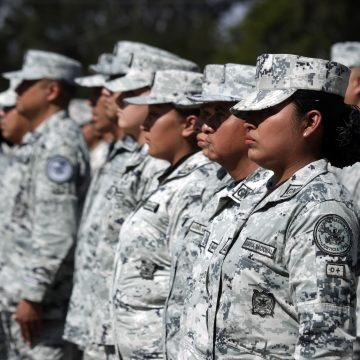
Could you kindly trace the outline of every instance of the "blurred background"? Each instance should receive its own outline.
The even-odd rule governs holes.
[[[134,40],[143,42],[169,50],[196,62],[202,66],[209,63],[234,62],[248,64],[255,64],[256,56],[264,52],[292,53],[316,57],[329,58],[330,44],[340,41],[360,41],[360,0],[162,0],[0,0],[0,72],[17,69],[21,64],[24,51],[29,48],[43,49],[59,52],[78,59],[86,66],[95,62],[101,52],[112,52],[115,42],[122,40]],[[6,82],[2,81],[0,87],[6,87]]]

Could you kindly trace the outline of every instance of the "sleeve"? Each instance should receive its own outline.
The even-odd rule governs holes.
[[[42,301],[48,288],[52,285],[61,265],[65,260],[75,240],[77,225],[78,208],[77,185],[78,172],[77,159],[74,149],[60,149],[54,146],[52,150],[44,151],[37,157],[33,168],[31,213],[33,222],[31,238],[32,250],[28,257],[28,264],[26,264],[24,282],[22,289],[22,298],[36,302]]]
[[[307,359],[311,358],[322,359],[343,359],[352,358],[352,345],[355,334],[355,324],[356,282],[355,269],[357,258],[357,243],[359,235],[359,226],[357,217],[354,212],[338,201],[327,201],[318,205],[296,217],[288,229],[285,253],[289,274],[290,294],[296,311],[299,324],[299,330],[295,353],[295,359]]]

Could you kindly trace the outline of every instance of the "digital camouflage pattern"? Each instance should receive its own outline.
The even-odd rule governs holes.
[[[157,174],[162,173],[169,164],[165,161],[154,158],[148,155],[148,148],[145,144],[124,161],[122,171],[117,171],[113,173],[112,183],[109,182],[106,188],[103,184],[107,202],[101,211],[101,225],[99,229],[97,245],[94,252],[95,260],[91,274],[89,295],[91,300],[90,337],[92,343],[104,345],[114,345],[114,336],[112,328],[112,323],[110,301],[110,289],[111,287],[115,253],[119,238],[119,233],[125,220],[134,209],[138,203],[146,197],[158,185],[156,179]]]
[[[278,104],[287,99],[299,89],[322,91],[328,93],[339,95],[344,97],[347,87],[350,74],[350,69],[343,65],[335,62],[319,59],[287,54],[264,54],[257,57],[256,72],[256,89],[237,104],[231,108],[232,113],[240,116],[241,112],[261,110]]]
[[[0,282],[3,286],[1,299],[3,311],[13,313],[21,298],[42,303],[44,321],[56,320],[62,330],[72,283],[72,255],[78,221],[88,184],[89,175],[88,156],[85,144],[78,127],[67,115],[65,111],[60,111],[44,121],[34,132],[26,134],[22,144],[17,149],[2,180],[0,213],[1,253]]]
[[[69,116],[77,123],[79,127],[81,127],[91,122],[92,120],[92,111],[88,101],[84,99],[72,99],[70,102],[68,110],[69,112]]]
[[[224,168],[220,168],[215,175],[207,180],[215,183],[208,189],[213,189],[213,193],[209,197],[209,201],[201,203],[201,209],[191,212],[184,222],[182,229],[179,233],[176,250],[172,259],[170,278],[170,289],[168,297],[166,301],[164,312],[165,334],[164,340],[165,344],[165,354],[167,359],[177,359],[179,339],[180,317],[183,310],[185,296],[188,284],[192,281],[192,268],[202,248],[198,245],[207,229],[210,216],[215,212],[217,205],[217,198],[223,194],[221,190],[233,184],[233,180],[226,172]]]
[[[25,54],[23,64],[21,70],[4,73],[3,76],[8,79],[31,80],[35,80],[47,78],[48,79],[65,81],[74,84],[74,78],[79,77],[81,74],[82,65],[77,61],[63,55],[51,52],[38,50],[28,50]]]
[[[214,317],[215,308],[212,303],[215,293],[210,292],[207,279],[210,265],[215,269],[220,269],[221,262],[231,242],[238,230],[244,223],[257,202],[263,197],[266,191],[265,185],[272,173],[266,170],[259,168],[238,184],[232,183],[226,188],[219,192],[217,196],[209,203],[204,212],[207,216],[201,220],[203,227],[202,234],[195,235],[196,227],[194,222],[190,224],[188,235],[184,242],[184,257],[189,253],[194,253],[192,268],[187,283],[179,284],[184,286],[185,297],[176,341],[168,342],[166,349],[169,359],[206,359],[211,353],[211,339],[210,330],[207,326]],[[218,248],[220,256],[214,257]]]
[[[188,99],[189,96],[197,94],[201,92],[202,88],[203,75],[199,73],[179,70],[162,70],[156,72],[153,85],[150,94],[147,96],[141,96],[126,98],[126,102],[137,105],[166,104],[172,104],[179,107],[194,107],[194,103]]]
[[[235,64],[229,63],[229,64],[222,65],[214,64],[206,65],[204,71],[204,80],[202,86],[202,90],[201,94],[189,97],[191,100],[202,103],[223,101],[226,102],[230,102],[239,101],[249,94],[249,92],[255,88],[255,66]]]
[[[219,166],[211,162],[199,152],[187,158],[164,179],[160,183],[159,187],[144,201],[140,203],[134,211],[125,221],[121,229],[115,259],[115,268],[112,287],[113,317],[116,345],[123,359],[163,359],[163,314],[165,303],[169,290],[169,284],[170,270],[172,258],[177,250],[178,235],[185,218],[193,211],[200,208],[202,202],[207,200],[214,190],[209,188],[208,180],[214,176]]]
[[[209,294],[209,314],[207,318],[210,339],[215,339],[209,358],[234,359],[260,358],[307,359],[311,358],[338,359],[351,359],[353,341],[355,337],[355,288],[356,282],[355,269],[358,257],[357,240],[359,236],[359,212],[333,174],[327,171],[327,160],[318,160],[304,167],[258,202],[245,223],[240,229],[240,235],[224,249],[217,246],[210,266],[207,281],[207,290]]]
[[[332,45],[331,52],[331,60],[345,65],[350,68],[355,67],[360,67],[360,42],[339,42],[341,43],[336,43]]]
[[[134,152],[138,151],[139,145],[129,137],[112,144],[107,161],[93,177],[86,199],[77,237],[77,244],[75,254],[75,262],[74,283],[65,327],[64,338],[84,348],[89,344],[89,323],[91,316],[90,281],[95,264],[95,251],[99,237],[100,227],[104,217],[103,209],[109,201],[106,195],[107,187],[112,185],[115,176],[123,172],[126,159],[132,156]]]
[[[193,62],[180,58],[171,58],[162,56],[161,53],[151,53],[143,52],[141,53],[134,53],[130,68],[125,76],[109,81],[105,85],[105,87],[114,92],[122,92],[140,89],[144,87],[151,86],[154,80],[155,71],[170,69],[177,69],[181,70],[194,71],[198,70],[198,66]]]

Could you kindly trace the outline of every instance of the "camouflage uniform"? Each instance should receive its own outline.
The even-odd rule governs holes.
[[[357,239],[359,235],[358,213],[332,173],[327,172],[327,161],[319,160],[304,167],[257,204],[241,230],[239,237],[224,250],[218,247],[209,268],[207,280],[207,291],[209,295],[208,325],[209,337],[215,341],[210,358],[238,359],[249,358],[274,358],[295,359],[315,358],[350,359],[352,355],[352,343],[355,332],[355,279],[354,269],[357,259]],[[220,265],[216,263],[222,257]]]
[[[334,61],[339,62],[351,68],[360,68],[360,42],[344,42],[334,44],[331,49],[331,59]],[[360,207],[360,165],[358,162],[353,165],[342,169],[334,168],[331,169],[337,176],[342,184],[348,189],[354,202]],[[354,345],[354,359],[360,359],[360,308],[359,301],[358,299],[356,312],[357,314],[357,339]],[[360,299],[360,287],[358,284],[357,291],[357,298]],[[358,105],[357,103],[352,105]]]
[[[123,225],[120,233],[118,247],[116,251],[114,280],[112,292],[113,296],[114,328],[117,346],[121,355],[124,359],[135,358],[139,359],[152,358],[162,358],[162,337],[163,333],[162,318],[165,301],[169,290],[169,282],[171,259],[177,249],[178,233],[182,224],[182,219],[198,208],[203,200],[206,201],[213,189],[208,189],[207,181],[219,166],[206,159],[202,154],[198,153],[188,158],[174,170],[146,200],[140,204]]]
[[[3,179],[3,186],[0,193],[1,201],[1,217],[0,230],[2,242],[1,251],[0,282],[3,288],[2,305],[2,317],[5,328],[9,359],[16,359],[20,356],[25,359],[49,359],[59,359],[65,356],[64,343],[61,338],[72,282],[72,253],[78,221],[88,184],[89,170],[87,149],[78,127],[67,115],[65,111],[59,111],[48,118],[32,132],[25,136],[22,144],[16,150]],[[78,62],[58,54],[34,50],[29,50],[25,56],[22,70],[4,74],[5,77],[21,81],[47,78],[73,83],[73,78],[79,75],[81,66]],[[19,326],[13,317],[17,305],[22,298],[41,304],[43,311],[43,329],[35,346],[31,348],[26,345],[19,334]]]
[[[179,237],[179,250],[173,258],[173,262],[171,270],[170,287],[170,292],[165,307],[164,315],[165,319],[165,354],[168,359],[177,359],[178,353],[180,318],[183,308],[185,295],[192,278],[192,268],[199,254],[201,247],[199,247],[199,241],[206,230],[209,219],[214,212],[217,205],[217,196],[221,196],[222,192],[218,193],[220,190],[228,185],[233,187],[234,183],[228,173],[223,179],[219,187],[215,192],[214,197],[207,206],[202,205],[201,217],[190,218],[188,222],[191,225],[184,224],[183,228],[186,229]],[[201,94],[190,96],[189,99],[201,104],[221,101],[222,102],[231,102],[238,101],[254,88],[255,82],[255,67],[246,65],[234,64],[227,64],[223,65],[213,64],[205,66],[204,73],[204,80]],[[226,173],[225,169],[221,170]]]
[[[60,111],[47,120],[32,133],[26,135],[6,173],[1,194],[3,201],[1,222],[2,254],[0,274],[1,283],[4,289],[3,306],[3,316],[9,324],[6,329],[8,340],[22,354],[29,353],[39,357],[43,350],[45,355],[52,350],[61,355],[63,325],[72,283],[72,252],[81,205],[87,186],[87,178],[89,174],[87,153],[79,129],[73,121],[67,117],[65,111]],[[21,298],[41,303],[43,307],[44,328],[38,345],[30,350],[22,341],[20,337],[13,337],[19,330],[11,316]]]
[[[216,195],[209,203],[199,221],[195,220],[190,224],[187,236],[184,242],[183,257],[190,256],[195,260],[187,280],[183,279],[186,295],[185,303],[182,309],[180,329],[176,339],[179,344],[177,348],[178,354],[175,353],[176,347],[167,346],[166,350],[169,359],[205,359],[211,348],[207,326],[209,319],[208,309],[211,304],[208,298],[207,279],[210,263],[212,263],[212,268],[218,268],[224,256],[215,259],[216,250],[220,249],[220,255],[223,255],[232,239],[244,222],[257,202],[265,193],[265,184],[271,175],[271,172],[259,168],[237,185],[234,181]],[[182,281],[180,276],[177,281]]]

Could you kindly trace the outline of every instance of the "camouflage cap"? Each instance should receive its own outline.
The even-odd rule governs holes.
[[[108,76],[101,74],[93,74],[95,75],[91,75],[83,77],[75,78],[74,80],[77,85],[84,87],[92,88],[95,87],[103,87],[106,82],[108,78]]]
[[[347,86],[350,73],[350,69],[343,65],[338,63],[320,59],[286,54],[263,54],[257,58],[256,75],[256,89],[252,92],[244,99],[229,110],[237,116],[241,112],[262,110],[278,104],[286,100],[299,89],[320,91],[337,95],[344,96]]]
[[[349,67],[360,67],[360,42],[340,42],[332,45],[331,51],[331,60],[345,65]]]
[[[92,113],[91,108],[87,100],[83,99],[72,99],[70,102],[68,110],[69,114],[70,117],[81,127],[91,122],[92,120]]]
[[[201,92],[202,87],[203,75],[199,73],[180,70],[162,70],[157,72],[156,72],[153,86],[149,95],[129,98],[125,98],[125,102],[132,104],[140,105],[163,104],[171,104],[177,107],[182,107],[186,108],[199,106],[199,104],[194,104],[194,102],[189,100],[188,97]]]
[[[0,93],[0,106],[1,108],[8,107],[14,107],[16,104],[17,97],[17,93],[15,91],[16,87],[20,84],[20,81],[16,79],[11,79],[10,81],[10,85],[8,89]]]
[[[18,71],[4,73],[3,76],[8,79],[30,80],[48,79],[64,81],[73,84],[75,78],[80,76],[82,67],[80,62],[60,54],[38,50],[28,50],[25,54],[22,68]]]
[[[152,53],[161,56],[172,58],[179,58],[177,55],[165,50],[139,42],[127,41],[120,41],[115,44],[113,52],[113,55],[116,57],[125,53],[143,53],[141,52]]]
[[[106,83],[105,87],[111,91],[116,92],[124,92],[139,89],[147,86],[151,86],[154,80],[155,72],[160,70],[175,69],[190,71],[197,70],[198,68],[196,64],[190,61],[180,58],[173,58],[165,57],[160,54],[143,52],[143,53],[134,53],[130,69],[126,75]]]
[[[235,64],[227,64],[223,65],[213,64],[205,66],[204,73],[204,80],[201,94],[190,97],[188,98],[191,100],[202,103],[213,102],[230,102],[239,101],[248,95],[250,91],[254,90],[255,86],[255,66]]]

